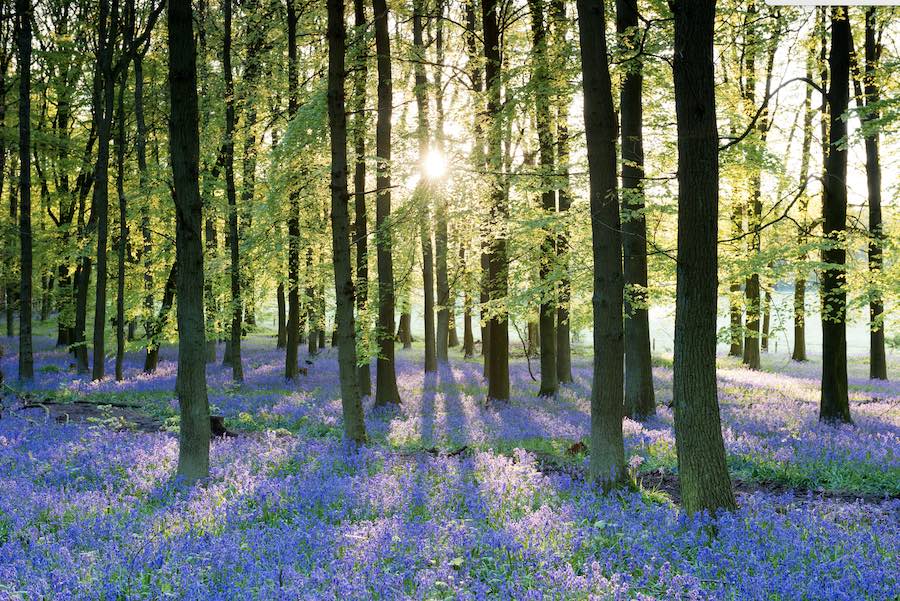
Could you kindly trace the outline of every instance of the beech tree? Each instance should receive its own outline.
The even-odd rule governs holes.
[[[713,47],[715,16],[715,0],[672,1],[675,31],[673,68],[678,141],[678,236],[673,398],[679,481],[683,506],[689,512],[735,508],[735,502],[725,458],[718,403],[715,364],[716,335],[718,200],[718,154],[719,142],[716,122]]]

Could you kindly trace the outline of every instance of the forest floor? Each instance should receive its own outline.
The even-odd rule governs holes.
[[[128,354],[124,382],[94,382],[73,372],[69,358],[46,338],[36,339],[36,382],[26,390],[16,387],[16,339],[1,341],[7,352],[0,365],[7,378],[0,410],[0,599],[898,599],[900,572],[900,383],[868,381],[864,363],[851,363],[851,426],[828,426],[817,423],[819,363],[794,364],[781,355],[764,357],[764,371],[752,372],[722,357],[718,373],[724,439],[740,509],[715,516],[687,517],[678,507],[677,467],[670,409],[672,371],[662,357],[654,371],[658,415],[644,423],[625,420],[626,452],[635,486],[606,496],[584,481],[589,420],[591,370],[589,358],[576,357],[573,382],[555,399],[541,399],[524,360],[511,363],[513,397],[509,403],[486,405],[480,362],[455,358],[435,374],[423,375],[421,351],[398,351],[398,381],[404,404],[388,411],[365,406],[370,445],[353,452],[342,443],[336,354],[329,348],[310,360],[308,374],[289,384],[283,378],[283,356],[270,339],[254,338],[244,348],[245,384],[233,386],[229,367],[208,366],[209,402],[233,436],[215,438],[211,451],[212,477],[203,487],[187,488],[172,477],[177,459],[177,403],[174,397],[175,349],[166,347],[156,374],[143,375],[139,353]],[[889,371],[900,373],[895,356]]]

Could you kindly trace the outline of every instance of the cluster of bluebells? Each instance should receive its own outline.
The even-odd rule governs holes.
[[[422,377],[418,358],[401,357],[398,378],[405,405],[389,414],[366,408],[372,445],[351,451],[336,436],[298,436],[284,430],[254,431],[212,442],[212,476],[206,486],[187,488],[173,478],[178,439],[168,432],[114,432],[99,424],[53,422],[8,411],[0,421],[0,599],[710,599],[892,599],[900,587],[900,499],[851,503],[804,494],[745,493],[736,512],[689,517],[673,505],[634,491],[605,495],[573,474],[541,471],[534,455],[521,449],[505,455],[490,451],[491,445],[540,438],[578,440],[587,436],[590,374],[586,365],[576,368],[576,382],[555,400],[536,399],[525,366],[513,366],[514,397],[508,406],[485,407],[478,365],[462,363]],[[815,424],[804,379],[775,374],[751,374],[735,369],[720,373],[726,441],[731,455],[763,454],[772,461],[861,462],[873,470],[897,469],[899,416],[888,408],[899,392],[887,385],[877,401],[855,401],[856,434]],[[228,417],[340,427],[336,361],[329,353],[317,359],[307,378],[288,386],[280,376],[281,353],[252,347],[245,353],[246,386],[233,390],[225,369],[210,366],[211,401]],[[125,382],[86,383],[69,372],[40,371],[36,388],[170,393],[175,371],[171,355],[165,355],[157,375],[142,376],[135,356]],[[648,424],[625,422],[632,471],[653,463],[650,451],[671,445],[671,415],[664,409]],[[452,456],[423,452],[421,447],[451,448],[470,444],[473,452]],[[660,396],[665,398],[670,372],[657,371]],[[66,361],[48,348],[37,361]],[[789,458],[774,457],[785,448],[793,449]]]

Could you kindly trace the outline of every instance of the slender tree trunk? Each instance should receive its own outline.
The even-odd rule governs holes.
[[[298,359],[301,327],[300,284],[300,252],[299,191],[293,189],[289,192],[288,245],[288,309],[285,363],[285,379],[294,379],[298,374]],[[297,40],[297,29],[298,17],[293,0],[287,0],[288,71],[288,119],[293,118],[299,108]]]
[[[834,7],[831,12],[831,47],[829,59],[830,84],[827,101],[830,119],[829,128],[829,150],[825,167],[823,208],[823,234],[826,242],[822,252],[822,262],[829,266],[821,271],[823,358],[821,388],[820,421],[851,423],[849,406],[847,375],[845,268],[846,262],[845,242],[847,202],[847,149],[842,145],[847,133],[847,125],[843,118],[849,104],[849,72],[851,45],[851,34],[846,8]]]
[[[805,330],[806,301],[807,253],[805,249],[810,228],[808,209],[809,197],[805,191],[800,198],[800,219],[798,227],[797,242],[800,252],[798,259],[798,269],[795,281],[793,310],[794,332],[794,343],[792,353],[792,360],[797,361],[807,361]],[[805,188],[809,175],[810,152],[812,143],[812,123],[813,119],[812,96],[812,87],[807,85],[804,106],[803,129],[803,138],[801,152],[800,180]],[[813,57],[811,49],[807,58],[807,78],[813,80]]]
[[[277,337],[276,348],[282,349],[286,347],[286,311],[285,288],[284,283],[279,283],[277,287]]]
[[[400,397],[396,379],[394,355],[394,325],[395,287],[393,270],[391,225],[390,221],[391,203],[391,143],[392,93],[391,57],[388,21],[388,8],[385,0],[373,0],[378,79],[378,105],[376,131],[377,176],[376,181],[377,196],[376,205],[376,248],[378,272],[379,309],[377,333],[378,356],[376,374],[376,395],[375,404],[379,406],[400,403]]]
[[[127,212],[127,203],[124,187],[125,139],[125,122],[124,97],[127,81],[127,69],[122,70],[116,118],[117,130],[115,143],[117,168],[116,175],[116,186],[118,199],[119,219],[119,236],[117,254],[116,340],[115,377],[116,381],[124,380],[123,369],[125,346],[125,275],[126,246],[128,239]]]
[[[742,362],[751,369],[760,370],[760,316],[761,312],[760,291],[760,277],[758,272],[753,272],[745,281],[745,298],[746,322]],[[759,40],[756,32],[758,10],[754,0],[749,0],[746,17],[743,52],[744,59],[742,67],[745,77],[742,86],[746,113],[751,116],[756,112],[756,57]],[[747,204],[747,224],[750,235],[750,247],[747,251],[752,255],[759,255],[761,242],[760,223],[762,213],[761,190],[761,174],[759,168],[751,166],[750,185],[750,197]]]
[[[350,242],[349,196],[347,182],[347,136],[344,83],[346,77],[345,66],[345,51],[346,37],[343,0],[328,0],[328,34],[329,54],[328,77],[328,107],[331,147],[331,210],[336,306],[335,316],[344,428],[346,438],[358,444],[364,443],[366,438],[365,427],[358,383],[354,314],[354,307]]]
[[[100,113],[98,131],[98,151],[92,209],[96,216],[97,239],[95,304],[94,308],[92,380],[101,380],[105,374],[105,341],[107,298],[108,262],[109,197],[108,174],[109,169],[111,130],[115,98],[115,84],[112,65],[114,29],[118,27],[118,4],[114,2],[110,13],[110,0],[100,0],[100,27],[97,66],[102,82],[102,99],[103,107]]]
[[[152,255],[153,245],[150,215],[151,204],[150,185],[146,154],[147,130],[144,113],[143,94],[144,79],[143,72],[143,57],[141,53],[136,52],[133,61],[135,77],[134,102],[134,110],[136,125],[136,134],[135,145],[139,175],[139,184],[142,198],[140,207],[142,248],[141,253],[143,264],[143,281],[144,295],[143,304],[145,321],[151,319],[155,304],[154,296],[153,259]]]
[[[761,350],[764,352],[768,352],[769,348],[769,341],[772,297],[770,289],[766,289],[763,298],[764,303],[762,327],[761,340]]]
[[[593,295],[594,369],[591,403],[591,436],[590,477],[607,488],[621,483],[626,478],[622,426],[624,402],[623,383],[624,378],[623,309],[624,280],[622,262],[623,253],[617,192],[616,141],[617,130],[607,58],[605,6],[603,0],[577,0],[584,95],[584,112],[589,171],[593,266]]]
[[[648,281],[645,205],[643,189],[644,157],[642,128],[643,122],[642,100],[643,86],[642,64],[640,58],[630,60],[620,91],[623,205],[627,214],[622,223],[625,284],[628,288],[625,304],[625,413],[630,417],[640,419],[655,414],[655,400],[653,384],[647,291]],[[639,19],[637,0],[616,0],[616,29],[631,54],[636,52],[640,44]]]
[[[179,267],[177,276],[179,347],[176,386],[181,412],[179,443],[178,474],[190,482],[209,477],[210,422],[205,373],[205,335],[202,286],[197,284],[203,281],[202,203],[199,191],[199,121],[197,88],[196,49],[192,28],[193,20],[190,0],[169,0],[168,4],[170,116],[169,128],[170,150],[176,206],[176,254]]]
[[[20,268],[19,313],[19,348],[18,379],[23,382],[31,382],[34,378],[34,366],[32,346],[32,239],[31,212],[31,105],[30,101],[31,81],[32,8],[30,0],[16,0],[17,34],[17,62],[19,69],[19,198],[21,205],[19,213]]]
[[[565,223],[560,227],[556,243],[557,261],[564,273],[559,282],[556,316],[556,328],[557,376],[560,383],[572,383],[570,316],[571,283],[569,275],[569,241],[568,229]],[[560,175],[561,184],[558,194],[558,215],[563,219],[571,204],[571,195],[569,185],[569,162],[570,158],[568,126],[569,105],[572,97],[566,86],[562,86],[557,90],[556,107],[556,119],[557,137],[556,141],[557,171]],[[550,6],[553,23],[553,44],[565,66],[568,44],[567,38],[569,23],[566,13],[566,5],[564,0],[551,0]]]
[[[873,282],[873,286],[870,304],[870,379],[887,380],[887,366],[885,344],[884,304],[878,279],[883,268],[883,248],[885,236],[883,231],[881,202],[881,173],[879,143],[879,133],[877,127],[864,128],[869,216],[868,266]],[[877,13],[874,7],[868,7],[866,11],[865,40],[864,44],[865,62],[865,84],[864,88],[866,112],[865,122],[877,121],[880,116],[878,105],[880,98],[880,88],[878,84],[876,72],[882,50],[880,42],[880,32],[877,32]]]
[[[548,223],[543,232],[539,273],[541,282],[540,289],[544,290],[539,309],[539,337],[541,376],[539,396],[555,396],[558,391],[558,382],[556,348],[556,298],[552,291],[544,289],[551,287],[550,279],[553,273],[556,256],[556,239],[550,219],[556,210],[556,194],[553,177],[555,167],[554,144],[551,128],[550,99],[552,92],[549,71],[549,62],[542,0],[529,0],[532,28],[532,51],[534,66],[532,77],[535,85],[535,110],[540,160],[540,170],[543,174],[540,181],[542,216]]]
[[[365,147],[368,120],[366,116],[366,88],[368,69],[367,55],[369,50],[367,42],[365,0],[354,0],[355,43],[358,56],[355,67],[352,105],[355,110],[353,135],[354,141],[354,205],[355,215],[354,232],[356,248],[356,301],[360,336],[365,353],[363,357],[357,357],[361,362],[358,368],[359,389],[362,396],[370,396],[372,392],[371,374],[368,355],[370,324],[368,309],[368,235],[366,197],[366,170]]]
[[[168,322],[168,316],[175,299],[178,265],[176,261],[173,265],[167,278],[161,303],[158,314],[155,318],[151,317],[147,319],[147,340],[145,361],[143,371],[148,374],[154,373],[158,366],[160,342],[160,337]]]
[[[18,288],[15,284],[16,243],[19,238],[19,231],[16,226],[18,219],[19,178],[17,172],[19,154],[15,153],[10,164],[9,219],[9,226],[13,233],[7,240],[7,256],[8,264],[5,269],[6,315],[6,332],[8,337],[14,336],[14,313]]]
[[[487,360],[488,376],[487,399],[494,401],[508,401],[510,393],[509,373],[508,314],[505,304],[507,302],[509,266],[508,262],[507,237],[508,204],[507,191],[503,175],[501,105],[501,55],[497,0],[482,0],[482,26],[484,43],[485,81],[488,98],[486,116],[488,123],[488,163],[492,172],[496,174],[493,179],[490,202],[491,220],[491,238],[488,242],[488,293],[491,302],[497,302],[499,306],[493,307],[488,325],[490,341]]]
[[[429,204],[432,196],[428,182],[420,180],[418,194],[421,203],[419,225],[422,250],[422,263],[424,302],[424,372],[437,372],[437,364],[435,334],[434,287],[434,262]],[[416,54],[414,58],[415,92],[417,111],[417,133],[420,161],[423,161],[429,150],[429,133],[427,88],[428,84],[424,66],[425,52],[422,36],[422,26],[423,0],[415,0],[413,7],[413,46]]]
[[[688,513],[735,508],[735,502],[725,458],[716,386],[717,226],[718,200],[718,134],[716,124],[713,48],[715,0],[678,0],[672,2],[675,30],[674,77],[678,143],[678,240],[673,395],[677,458],[682,503]]]
[[[226,194],[228,205],[228,232],[227,239],[230,251],[231,319],[229,347],[226,357],[232,368],[233,380],[239,383],[243,382],[243,374],[241,353],[242,321],[241,277],[240,270],[238,214],[234,173],[234,146],[235,124],[234,89],[231,61],[232,25],[232,0],[223,0],[223,7],[225,27],[224,35],[223,66],[225,81],[225,157]]]
[[[458,340],[453,315],[454,298],[451,291],[448,272],[449,239],[447,195],[442,189],[435,197],[435,259],[437,306],[436,352],[438,361],[446,363],[449,359],[449,349],[458,345]],[[444,150],[444,114],[443,99],[444,89],[442,71],[445,59],[444,48],[444,0],[437,0],[436,19],[434,85],[437,115],[436,132],[437,145],[442,154]]]

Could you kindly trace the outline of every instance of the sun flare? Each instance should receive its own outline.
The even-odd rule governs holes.
[[[422,163],[424,176],[429,179],[440,179],[447,173],[447,163],[446,158],[443,153],[436,149],[431,149],[425,156]]]

